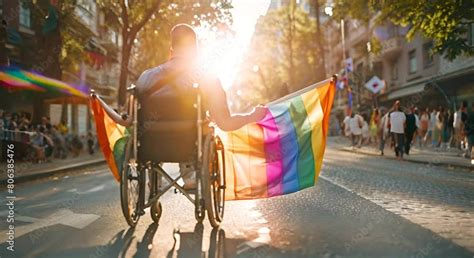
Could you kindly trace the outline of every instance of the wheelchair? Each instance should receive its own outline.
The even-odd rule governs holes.
[[[194,214],[197,221],[202,223],[206,213],[212,227],[217,228],[223,220],[225,204],[225,192],[226,184],[225,179],[224,146],[214,130],[205,119],[205,112],[201,95],[198,88],[194,88],[188,92],[176,94],[160,94],[160,91],[145,97],[140,97],[134,84],[127,88],[127,105],[126,112],[121,114],[109,114],[114,121],[122,125],[126,126],[129,136],[125,144],[125,155],[121,169],[120,192],[121,206],[124,217],[130,227],[135,227],[140,217],[145,214],[145,209],[150,208],[151,219],[157,224],[162,214],[162,207],[159,198],[174,187],[175,193],[182,193],[194,206]],[[185,172],[174,178],[162,168],[164,163],[182,163],[192,164],[193,169]],[[195,171],[195,178],[196,188],[192,190],[186,190],[177,182]],[[106,105],[104,101],[100,101],[101,105]]]

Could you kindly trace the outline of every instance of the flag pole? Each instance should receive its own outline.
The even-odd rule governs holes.
[[[268,105],[272,105],[280,103],[297,96],[305,93],[313,89],[321,87],[328,83],[332,81],[335,82],[337,81],[337,74],[336,74],[332,76],[332,77],[322,81],[308,86],[304,88],[292,93],[282,97],[269,103],[266,104]]]

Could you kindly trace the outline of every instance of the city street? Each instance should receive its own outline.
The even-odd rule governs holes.
[[[316,186],[290,195],[264,200],[227,202],[224,222],[218,230],[213,230],[206,219],[203,224],[196,224],[192,205],[181,195],[170,192],[162,198],[163,212],[159,225],[152,224],[149,213],[142,217],[135,229],[129,229],[121,213],[118,184],[114,181],[105,165],[85,169],[56,177],[18,184],[16,188],[17,198],[15,202],[15,252],[6,251],[4,243],[0,253],[2,257],[347,257],[474,257],[474,173],[467,171],[459,171],[407,162],[400,162],[377,157],[339,151],[329,145],[326,152],[321,176]],[[6,223],[1,223],[2,244],[6,240],[7,232]]]

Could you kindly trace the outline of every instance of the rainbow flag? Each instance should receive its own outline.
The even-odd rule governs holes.
[[[259,122],[247,125],[235,131],[230,132],[216,131],[223,143],[225,152],[226,180],[226,200],[232,200],[265,198],[292,193],[315,185],[321,169],[329,123],[330,114],[336,89],[334,81],[329,79],[320,83],[308,87],[300,91],[290,95],[279,101],[269,104],[266,116]]]
[[[114,177],[119,182],[124,159],[125,157],[125,151],[127,140],[129,139],[130,135],[129,131],[125,127],[114,122],[111,117],[107,114],[102,106],[98,97],[91,97],[90,100],[91,106],[94,116],[96,127],[98,141],[110,169]]]
[[[74,87],[64,82],[54,79],[46,77],[42,75],[27,71],[14,67],[0,67],[0,84],[8,88],[13,89],[21,89],[32,90],[42,92],[57,92],[62,93],[68,95],[76,96],[86,98],[88,89],[79,89],[78,87]]]

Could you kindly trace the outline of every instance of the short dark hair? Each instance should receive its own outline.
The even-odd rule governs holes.
[[[183,24],[178,24],[174,26],[171,30],[170,35],[171,33],[171,45],[173,49],[176,49],[184,47],[195,46],[197,42],[197,38],[196,34],[194,30],[190,25],[182,23]]]

